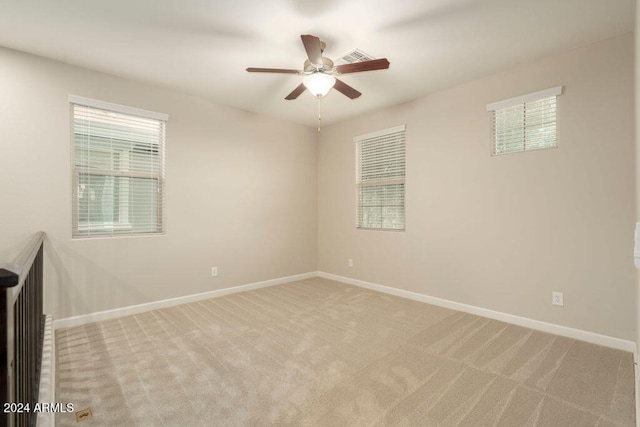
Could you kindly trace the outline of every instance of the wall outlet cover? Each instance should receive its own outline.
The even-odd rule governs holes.
[[[563,293],[561,292],[554,292],[556,291],[552,292],[552,303],[553,305],[562,306],[564,305],[563,298]]]

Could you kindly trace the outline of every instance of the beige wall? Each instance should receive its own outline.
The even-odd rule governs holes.
[[[632,263],[633,229],[636,216],[635,193],[633,35],[627,35],[547,58],[405,104],[323,129],[318,151],[318,182],[319,230],[318,270],[326,272],[481,307],[629,340],[636,341],[636,300],[635,273]],[[354,136],[406,123],[407,129],[406,233],[355,230]],[[563,84],[565,93],[559,97],[559,149],[491,157],[488,103]],[[551,305],[551,291],[564,291],[565,307]],[[354,268],[347,267],[347,258],[354,259]]]
[[[0,170],[0,249],[6,257],[23,245],[35,231],[43,230],[47,233],[45,269],[48,309],[57,318],[94,312],[315,271],[317,256],[317,136],[313,129],[265,118],[254,114],[220,106],[196,97],[51,61],[0,48],[0,151],[2,159]],[[71,240],[71,194],[69,93],[169,114],[167,133],[167,157],[166,236]],[[211,266],[219,267],[219,278],[210,278]]]
[[[636,221],[640,223],[640,167],[637,165],[640,165],[640,4],[636,1],[635,39],[635,49],[634,53],[635,63],[635,135],[636,183]],[[637,354],[640,354],[640,291],[637,294],[637,337],[636,341],[637,347]],[[636,398],[636,413],[640,412],[640,399]],[[640,286],[640,274],[636,269],[636,280],[637,286]],[[638,387],[638,378],[636,378],[636,393],[640,392],[640,387]],[[640,425],[640,418],[638,421]]]
[[[636,209],[633,96],[633,36],[627,35],[543,60],[323,129],[318,146],[315,130],[224,107],[192,96],[55,62],[0,48],[0,213],[0,256],[14,253],[36,229],[48,232],[46,270],[49,310],[57,319],[318,270],[629,340],[636,340],[636,301],[635,272],[630,262]],[[71,240],[71,185],[68,93],[169,113],[167,159],[167,235],[154,237]],[[405,123],[407,128],[407,232],[356,231],[353,136]],[[489,156],[489,119],[486,103],[557,85],[566,86],[560,101],[559,149],[494,157]],[[565,308],[550,304],[552,289],[565,293]],[[209,277],[211,266],[219,267],[220,278]],[[347,268],[347,258],[355,259],[354,268]]]

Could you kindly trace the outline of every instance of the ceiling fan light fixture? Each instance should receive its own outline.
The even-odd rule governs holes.
[[[315,96],[321,98],[327,95],[330,90],[332,89],[336,82],[336,80],[333,76],[320,72],[316,72],[304,78],[302,82],[305,87]]]

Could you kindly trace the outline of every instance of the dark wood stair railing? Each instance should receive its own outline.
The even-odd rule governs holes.
[[[0,412],[0,426],[14,427],[35,426],[37,415],[33,411],[38,399],[45,317],[43,313],[43,247],[45,232],[38,232],[12,263],[0,264],[0,345],[2,349],[0,353],[0,401],[3,405]]]

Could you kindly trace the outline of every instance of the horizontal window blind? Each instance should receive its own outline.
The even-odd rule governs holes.
[[[130,114],[134,109],[126,106],[126,113],[120,112],[117,104],[112,104],[114,110],[104,109],[106,103],[99,101],[100,108],[91,105],[91,99],[86,102],[75,97],[72,101],[73,169],[73,237],[160,234],[164,232],[164,185],[165,133],[166,121],[148,117],[146,110],[141,110],[142,116]]]
[[[356,223],[358,228],[397,230],[405,230],[405,125],[354,138],[356,145],[356,180],[357,206]]]
[[[489,105],[488,108],[491,113],[492,141],[492,154],[503,154],[557,147],[557,107],[556,103],[557,95],[561,93],[562,86]],[[535,99],[535,95],[544,97]]]

